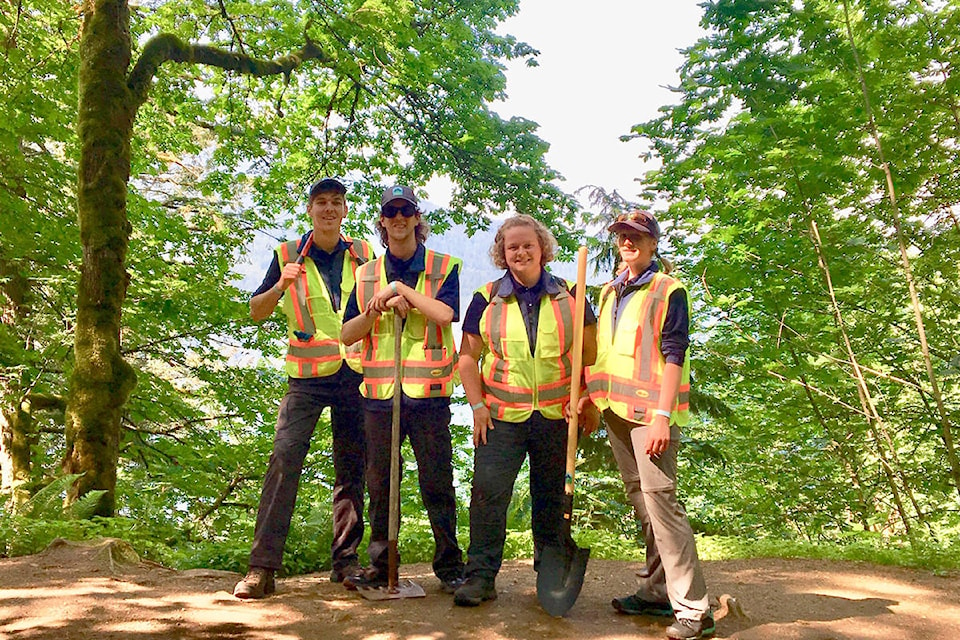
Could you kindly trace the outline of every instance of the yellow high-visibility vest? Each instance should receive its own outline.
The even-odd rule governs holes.
[[[493,417],[508,422],[524,422],[536,409],[547,419],[563,418],[563,406],[569,397],[572,372],[573,327],[575,299],[569,292],[571,283],[555,278],[560,290],[556,293],[544,295],[540,298],[536,343],[532,354],[524,320],[516,295],[510,289],[505,297],[498,293],[505,277],[476,290],[489,302],[479,321],[484,343],[481,372],[485,400]]]
[[[282,307],[287,319],[288,346],[285,365],[285,370],[290,377],[299,378],[323,377],[336,373],[344,360],[355,371],[360,372],[359,351],[345,347],[340,341],[344,303],[335,311],[328,291],[313,260],[307,257],[304,261],[299,283],[289,287],[285,293]],[[354,274],[358,267],[372,259],[372,251],[367,241],[342,237],[351,245],[344,257],[341,284],[341,301],[347,300],[355,284]],[[292,240],[279,245],[276,250],[280,266],[297,261],[299,240]]]
[[[650,424],[658,406],[662,377],[666,361],[660,350],[660,339],[670,296],[674,291],[685,288],[677,279],[656,271],[651,281],[632,294],[625,305],[620,311],[618,325],[614,328],[616,296],[610,282],[602,288],[597,333],[598,350],[596,364],[587,368],[587,384],[591,399],[601,411],[608,408],[623,419],[640,424]],[[679,393],[672,409],[670,423],[682,426],[689,422],[689,382],[690,362],[688,349],[683,363]]]
[[[449,324],[443,327],[428,319],[418,309],[411,309],[405,319],[401,340],[402,392],[410,398],[450,397],[455,385],[455,368],[457,357],[452,328]],[[367,399],[391,399],[394,393],[394,320],[391,312],[383,314],[375,320],[372,329],[362,340],[361,359],[364,377],[361,393]],[[463,262],[459,259],[427,249],[425,253],[425,270],[420,273],[415,290],[434,299],[445,279]],[[357,272],[357,301],[360,312],[364,313],[374,295],[388,284],[384,267],[384,256],[362,266]]]

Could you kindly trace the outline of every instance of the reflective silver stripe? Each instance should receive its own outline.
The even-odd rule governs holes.
[[[542,389],[538,390],[538,399],[541,401],[555,401],[567,398],[570,394],[569,381],[564,385],[559,385],[555,388],[551,389]]]
[[[550,302],[554,310],[559,309],[560,317],[560,321],[558,324],[558,331],[569,326],[570,330],[564,330],[564,354],[568,354],[572,348],[573,342],[573,321],[572,304],[562,301],[573,296],[565,289]],[[569,375],[573,367],[568,358],[565,357],[563,362],[564,372]]]
[[[340,350],[338,342],[332,342],[327,341],[307,347],[295,345],[291,343],[288,346],[288,355],[297,358],[311,359],[331,357],[341,358]]]
[[[620,402],[625,402],[629,404],[635,404],[639,402],[652,406],[659,400],[660,389],[643,389],[627,382],[621,381],[617,379],[611,379],[609,385],[610,399]]]
[[[532,397],[528,394],[510,391],[496,387],[487,386],[485,390],[487,394],[505,403],[516,404],[522,404],[528,406],[532,404]]]

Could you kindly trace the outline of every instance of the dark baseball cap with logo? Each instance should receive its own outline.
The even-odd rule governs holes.
[[[313,185],[310,189],[309,196],[311,200],[319,194],[326,192],[333,192],[345,195],[347,190],[343,183],[335,178],[328,177],[320,180]]]
[[[413,192],[409,187],[398,185],[386,188],[383,192],[381,199],[381,207],[396,199],[403,200],[411,204],[415,207],[418,207],[419,203],[417,198]]]
[[[650,235],[655,239],[659,239],[660,233],[660,227],[655,217],[651,213],[641,210],[637,210],[627,213],[622,213],[617,216],[614,223],[608,227],[608,231],[612,233],[638,233]]]

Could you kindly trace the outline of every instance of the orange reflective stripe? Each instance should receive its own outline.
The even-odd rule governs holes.
[[[300,275],[304,295],[301,299],[296,286],[289,287],[285,292],[290,298],[295,316],[295,320],[300,330],[308,334],[314,334],[316,330],[308,300],[310,288],[305,268]],[[284,264],[296,261],[298,240],[282,243],[281,248]]]

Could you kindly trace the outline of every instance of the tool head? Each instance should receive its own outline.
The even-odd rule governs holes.
[[[554,545],[546,546],[541,553],[537,579],[537,595],[539,603],[548,614],[558,617],[564,616],[576,601],[582,588],[590,552],[590,548],[579,548],[571,539],[569,545]]]
[[[388,587],[370,588],[358,587],[357,591],[363,598],[374,601],[425,597],[425,591],[420,585],[410,580],[400,580],[395,588]]]

